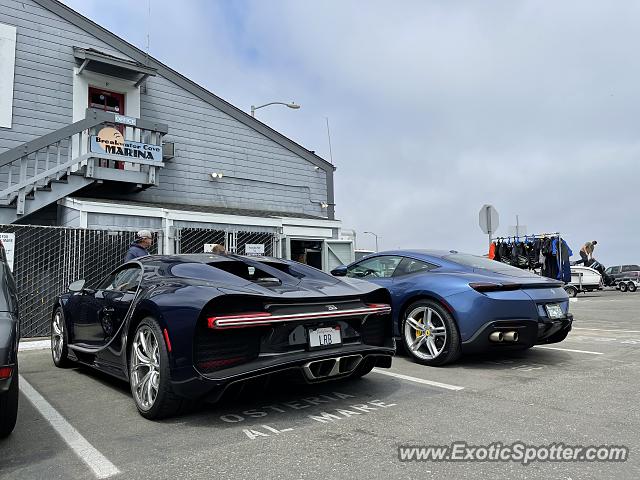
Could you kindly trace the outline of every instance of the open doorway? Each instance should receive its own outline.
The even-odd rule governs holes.
[[[322,241],[314,240],[294,240],[290,240],[291,250],[291,259],[295,261],[309,265],[318,269],[322,269],[323,262],[322,261]]]

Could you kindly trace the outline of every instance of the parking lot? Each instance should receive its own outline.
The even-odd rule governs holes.
[[[575,316],[574,329],[566,341],[547,347],[536,347],[528,352],[496,356],[468,357],[445,369],[419,366],[400,354],[390,370],[375,371],[360,380],[312,386],[278,384],[267,390],[247,389],[218,405],[204,406],[182,417],[158,422],[147,421],[138,415],[127,385],[83,368],[55,369],[48,350],[29,350],[20,352],[22,382],[19,417],[14,434],[0,444],[0,478],[14,479],[147,478],[478,478],[639,478],[640,462],[635,454],[640,447],[640,409],[638,405],[638,379],[640,375],[640,295],[611,291],[579,296],[570,306]],[[539,446],[560,442],[566,445],[623,445],[630,448],[629,461],[622,463],[559,463],[539,462],[525,465],[515,462],[399,462],[398,445],[444,445],[463,440],[471,445],[508,444],[518,441]],[[52,425],[73,440],[65,443]]]

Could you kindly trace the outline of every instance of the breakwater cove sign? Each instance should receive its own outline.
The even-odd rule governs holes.
[[[90,149],[92,153],[99,153],[113,155],[123,157],[123,159],[130,158],[140,158],[162,162],[162,146],[148,144],[125,140],[121,132],[112,127],[105,127],[100,130],[97,135],[91,135]]]

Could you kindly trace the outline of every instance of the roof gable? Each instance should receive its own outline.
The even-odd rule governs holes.
[[[331,173],[336,169],[333,165],[307,149],[214,94],[136,47],[57,0],[32,0],[39,5],[56,14],[134,60],[140,63],[156,69],[159,75],[174,83],[209,104],[287,149],[328,173],[328,179],[332,187],[333,181]]]

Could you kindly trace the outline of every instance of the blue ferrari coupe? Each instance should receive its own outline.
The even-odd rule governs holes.
[[[333,275],[366,279],[389,290],[392,298],[394,336],[400,338],[407,352],[417,361],[426,365],[437,366],[453,362],[462,354],[505,349],[527,349],[537,344],[557,343],[565,339],[571,329],[573,317],[569,312],[569,300],[562,283],[483,257],[451,251],[411,250],[379,252],[346,266],[341,266],[332,271]]]

